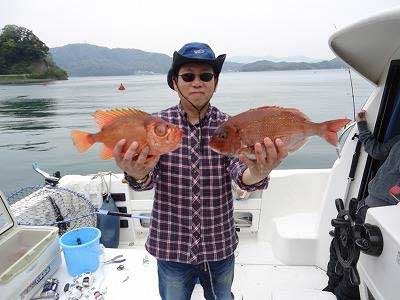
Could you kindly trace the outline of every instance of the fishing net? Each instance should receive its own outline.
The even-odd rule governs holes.
[[[8,200],[13,214],[20,225],[39,226],[58,226],[60,235],[66,232],[73,229],[86,226],[96,226],[96,208],[84,195],[63,187],[47,185],[41,185],[22,188],[8,196]]]

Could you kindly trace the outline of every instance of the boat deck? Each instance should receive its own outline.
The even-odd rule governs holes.
[[[311,266],[288,266],[275,259],[269,243],[257,243],[242,240],[236,252],[235,277],[232,289],[236,299],[273,299],[273,293],[278,291],[309,290],[320,290],[327,284],[327,277],[324,271],[317,267]],[[106,299],[160,299],[158,292],[157,263],[155,259],[147,253],[143,246],[136,246],[132,249],[105,249],[103,260],[109,259],[119,254],[123,254],[126,259],[125,269],[121,271],[116,270],[119,264],[112,264],[102,265],[96,273],[95,287],[101,290],[107,289]],[[62,266],[54,276],[60,280],[60,299],[66,299],[65,293],[61,292],[64,286],[68,282],[72,283],[72,279],[67,273],[64,261]],[[196,285],[191,300],[204,299],[201,285]],[[142,261],[147,257],[148,263]]]

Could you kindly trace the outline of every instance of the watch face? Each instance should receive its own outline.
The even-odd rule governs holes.
[[[125,173],[125,178],[131,187],[132,186],[134,188],[139,188],[141,187],[141,183],[137,181],[132,177],[126,174]]]
[[[133,177],[129,175],[125,172],[124,173],[125,180],[126,180],[131,187],[135,189],[139,189],[143,187],[143,184],[147,182],[150,176],[151,178],[152,174],[152,171],[149,173],[143,178],[139,180],[134,179]]]

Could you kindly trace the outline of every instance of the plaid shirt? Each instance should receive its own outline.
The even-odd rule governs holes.
[[[231,189],[231,180],[235,181],[240,188],[250,191],[267,188],[269,179],[265,179],[254,185],[248,186],[242,182],[242,175],[247,167],[237,159],[221,155],[211,150],[208,146],[209,139],[218,126],[229,118],[215,107],[210,106],[201,122],[202,146],[199,141],[199,124],[193,125],[188,122],[186,112],[182,109],[181,104],[157,113],[161,118],[180,127],[183,133],[181,147],[170,153],[161,156],[159,161],[151,174],[151,181],[145,186],[130,186],[137,191],[149,190],[155,187],[155,196],[149,235],[145,246],[149,253],[158,259],[162,260],[193,264],[199,264],[205,261],[218,261],[229,257],[234,251],[238,243],[238,238],[235,231],[233,213],[233,201]]]

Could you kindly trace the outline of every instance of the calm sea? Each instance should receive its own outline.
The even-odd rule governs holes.
[[[79,154],[72,145],[70,131],[74,128],[95,132],[97,129],[91,115],[95,110],[129,106],[152,112],[177,104],[177,96],[166,84],[165,75],[146,75],[142,76],[69,78],[69,80],[41,85],[0,86],[0,188],[6,195],[20,187],[42,183],[42,178],[32,170],[32,163],[37,162],[41,168],[50,173],[60,171],[62,175],[96,173],[100,171],[118,171],[112,161],[102,161],[99,157],[100,148],[97,144],[84,154]],[[230,114],[236,114],[247,109],[267,105],[278,105],[298,108],[305,113],[314,121],[324,121],[329,119],[345,117],[353,118],[353,111],[349,75],[346,70],[319,70],[317,71],[292,71],[241,73],[225,73],[221,75],[219,87],[212,101],[213,105]],[[316,137],[310,139],[309,143],[301,149],[288,157],[280,167],[284,169],[295,168],[330,168],[336,158],[335,149],[320,138]],[[372,85],[353,73],[356,109],[360,110],[373,89]],[[125,92],[116,90],[121,82],[126,86]]]

